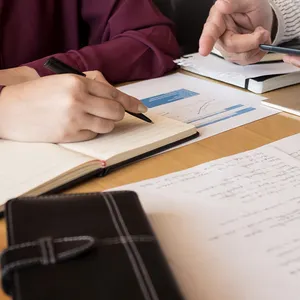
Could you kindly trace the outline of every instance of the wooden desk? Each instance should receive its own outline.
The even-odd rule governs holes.
[[[154,177],[181,170],[206,162],[237,153],[255,148],[277,140],[300,132],[300,118],[289,114],[281,113],[232,130],[221,134],[160,155],[134,164],[111,174],[104,178],[94,179],[69,191],[69,193],[96,192],[106,189]],[[263,96],[270,98],[279,98],[299,97],[300,91],[300,85],[299,85],[267,93]],[[0,223],[0,249],[5,248],[6,240],[5,226],[3,220]],[[0,290],[0,300],[8,299]]]

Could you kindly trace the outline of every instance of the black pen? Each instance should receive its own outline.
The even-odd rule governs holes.
[[[77,75],[86,77],[87,76],[83,73],[64,63],[57,59],[53,57],[51,57],[45,62],[44,66],[48,69],[57,74],[75,74]],[[139,114],[126,111],[126,113],[138,118],[149,123],[153,123],[151,119],[144,115],[139,113]]]

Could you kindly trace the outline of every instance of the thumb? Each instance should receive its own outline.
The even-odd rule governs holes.
[[[234,0],[217,0],[215,4],[216,7],[221,13],[225,14],[240,13],[244,13],[248,12],[248,1]]]
[[[283,58],[283,61],[287,63],[291,64],[297,67],[300,67],[300,57],[298,56],[285,55]]]

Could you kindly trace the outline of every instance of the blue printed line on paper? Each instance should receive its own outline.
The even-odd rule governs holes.
[[[217,123],[231,118],[236,117],[243,114],[256,110],[256,108],[250,107],[240,110],[233,114],[216,120],[214,120],[210,122],[205,123],[198,126],[195,127],[197,128],[201,128],[205,126],[211,125]]]
[[[220,114],[225,113],[232,110],[243,107],[245,105],[239,104],[232,106],[224,109],[220,111],[216,112],[212,114],[207,115],[197,118],[193,119],[188,121],[187,123],[191,123],[206,119]]]
[[[143,99],[142,100],[143,104],[147,106],[149,108],[151,108],[165,104],[181,100],[198,95],[200,95],[198,93],[185,89],[180,89],[171,92],[150,97]]]

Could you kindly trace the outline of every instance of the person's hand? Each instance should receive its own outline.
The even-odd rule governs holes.
[[[98,134],[107,133],[113,130],[115,123],[123,118],[126,110],[136,113],[143,113],[148,110],[140,101],[121,92],[108,84],[99,72],[91,72],[86,75],[95,80],[75,75],[53,75],[15,85],[4,87],[0,95],[0,138],[19,141],[36,142],[51,142],[55,143],[64,142],[72,142],[85,140],[93,138]]]
[[[0,70],[0,85],[5,85],[5,86],[17,84],[25,82],[32,80],[38,79],[39,77],[38,73],[32,68],[26,66],[22,66],[20,67],[12,68],[8,69]]]
[[[273,14],[272,9],[267,0],[217,0],[211,10],[208,18],[203,30],[199,43],[199,51],[201,55],[205,56],[209,54],[214,46],[218,49],[227,60],[243,65],[254,63],[260,60],[266,54],[259,49],[259,44],[271,44],[271,33],[273,18]]]
[[[300,68],[300,56],[285,55],[283,58],[283,61],[287,63],[289,63],[299,68]]]

